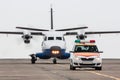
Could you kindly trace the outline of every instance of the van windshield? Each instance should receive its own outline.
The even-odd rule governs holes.
[[[98,49],[96,45],[76,45],[74,51],[75,52],[98,52]]]

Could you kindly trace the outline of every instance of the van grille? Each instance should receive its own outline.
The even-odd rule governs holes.
[[[95,59],[93,58],[81,58],[81,60],[86,61],[93,61]]]

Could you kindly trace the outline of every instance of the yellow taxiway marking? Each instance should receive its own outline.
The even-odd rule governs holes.
[[[120,80],[120,78],[119,78],[112,76],[100,73],[93,71],[85,71],[87,72],[95,74],[101,76],[109,78],[116,80]],[[65,67],[65,66],[57,64],[57,66]]]
[[[120,80],[120,78],[119,78],[112,76],[104,74],[102,74],[97,72],[91,71],[86,71],[100,76],[101,76],[113,79],[118,80]]]

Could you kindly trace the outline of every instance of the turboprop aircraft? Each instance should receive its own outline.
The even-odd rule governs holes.
[[[34,64],[36,62],[37,58],[44,59],[48,59],[53,58],[53,63],[55,64],[57,63],[57,59],[68,59],[70,57],[70,53],[67,53],[66,50],[66,44],[64,36],[71,35],[76,35],[77,38],[81,40],[86,38],[88,36],[86,35],[93,34],[100,34],[115,33],[120,33],[120,31],[94,31],[90,32],[92,31],[81,33],[80,34],[76,31],[73,30],[77,30],[89,28],[85,26],[86,27],[78,27],[74,28],[62,29],[54,30],[53,25],[53,10],[51,7],[51,28],[50,30],[44,29],[29,28],[27,27],[16,27],[17,29],[30,30],[30,32],[28,33],[23,32],[11,31],[0,31],[0,34],[13,34],[22,35],[23,41],[24,39],[24,43],[28,44],[32,38],[32,36],[37,35],[43,36],[44,38],[44,39],[41,46],[42,48],[42,52],[36,53],[30,55],[31,57],[31,63]]]

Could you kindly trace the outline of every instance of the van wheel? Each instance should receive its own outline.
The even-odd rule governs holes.
[[[102,67],[95,67],[95,70],[102,70]]]
[[[70,65],[70,70],[75,70],[76,68],[74,66]]]

